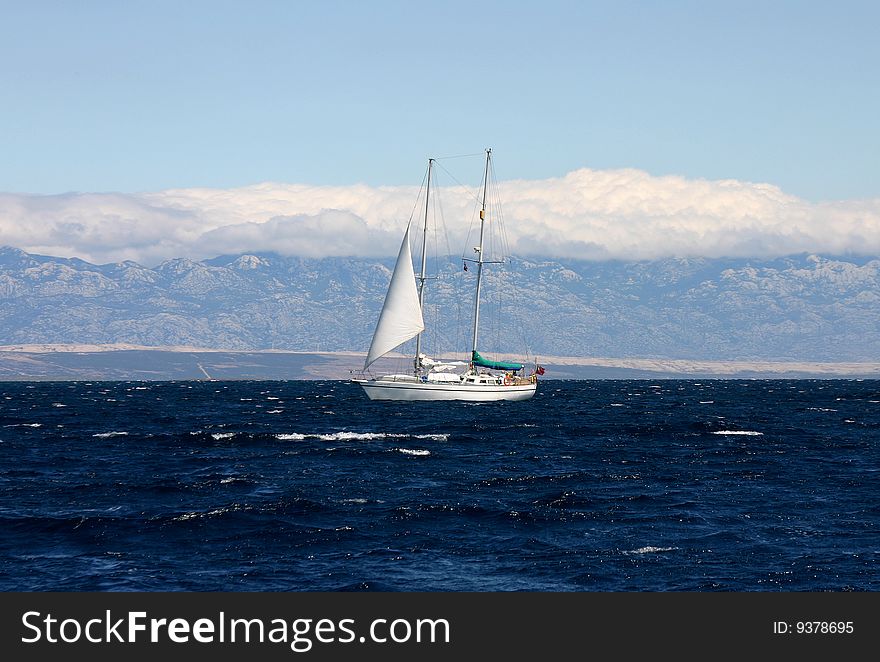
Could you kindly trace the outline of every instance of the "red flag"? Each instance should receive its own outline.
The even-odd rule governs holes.
[[[536,369],[536,374],[539,375],[543,375],[545,372],[545,368],[544,370],[543,366],[538,366]]]

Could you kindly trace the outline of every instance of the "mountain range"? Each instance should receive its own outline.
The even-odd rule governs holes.
[[[880,258],[805,254],[771,259],[672,258],[653,261],[581,261],[517,257],[488,271],[484,284],[486,297],[481,314],[481,349],[515,355],[632,357],[724,361],[755,360],[788,361],[877,361],[880,351]],[[218,256],[209,260],[171,259],[151,268],[130,261],[97,265],[79,259],[34,255],[9,246],[0,249],[0,344],[128,344],[150,347],[184,346],[244,351],[276,349],[295,351],[363,351],[367,350],[388,283],[393,261],[356,258],[307,259],[267,253]],[[473,272],[464,272],[460,260],[440,261],[426,297],[425,318],[433,334],[424,345],[439,354],[468,348],[473,301]]]

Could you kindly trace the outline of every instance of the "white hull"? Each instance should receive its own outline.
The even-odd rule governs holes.
[[[365,380],[355,379],[354,382],[360,385],[371,400],[429,401],[456,400],[484,402],[505,400],[516,401],[529,399],[535,394],[537,383],[519,385],[496,385],[390,381],[381,379]]]

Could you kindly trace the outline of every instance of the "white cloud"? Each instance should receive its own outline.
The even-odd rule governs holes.
[[[674,176],[658,177],[633,169],[602,171],[582,169],[556,179],[501,182],[506,236],[514,253],[552,257],[646,259],[669,256],[772,256],[802,252],[880,254],[880,199],[814,204],[787,194],[775,186],[730,180],[717,181],[691,180]],[[270,251],[312,257],[326,255],[393,256],[405,224],[412,214],[419,216],[416,187],[316,186],[269,183],[233,189],[180,189],[138,194],[70,194],[51,196],[0,194],[0,243],[43,254],[78,257],[100,263],[130,259],[150,266],[172,257],[206,258],[225,253]],[[474,199],[457,187],[439,191],[452,252],[459,253],[473,221]]]
[[[370,228],[362,218],[348,211],[323,210],[316,214],[302,214],[294,216],[275,216],[264,222],[248,222],[223,226],[206,232],[199,241],[200,249],[212,255],[243,252],[275,252],[287,255],[310,257],[362,255],[388,256],[395,250],[394,245],[400,242],[399,234],[390,235],[388,231],[376,228]]]

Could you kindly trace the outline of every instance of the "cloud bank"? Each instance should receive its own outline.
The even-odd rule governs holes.
[[[507,240],[512,252],[523,256],[636,260],[678,256],[731,257],[770,257],[804,252],[880,255],[880,199],[813,203],[788,195],[773,185],[729,180],[710,181],[671,176],[658,177],[633,169],[599,171],[581,168],[560,178],[530,181],[513,179],[500,184]],[[336,256],[386,257],[395,255],[403,229],[416,208],[417,187],[321,186],[270,183],[231,189],[179,189],[145,193],[75,193],[47,196],[0,193],[0,243],[35,253],[78,258],[98,263],[132,260],[151,267],[174,256],[202,259],[222,254],[269,251],[307,257]],[[474,200],[458,187],[439,190],[451,252],[460,253],[473,220]]]

